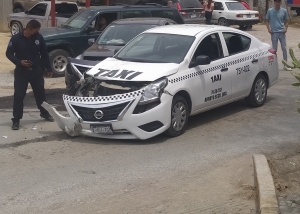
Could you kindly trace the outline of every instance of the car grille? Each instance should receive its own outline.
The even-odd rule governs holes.
[[[93,56],[84,56],[83,58],[84,60],[97,61],[102,61],[108,57]]]
[[[78,65],[74,65],[80,72],[82,74],[90,69],[89,67],[80,66]]]
[[[117,120],[118,116],[129,103],[130,102],[124,102],[126,103],[117,104],[117,105],[100,108],[90,108],[73,105],[72,106],[77,112],[81,118],[85,121],[90,122],[100,122],[113,120]],[[94,115],[97,110],[101,110],[103,113],[103,118],[99,119],[97,119]]]

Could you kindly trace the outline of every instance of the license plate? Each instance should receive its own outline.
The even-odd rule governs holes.
[[[193,14],[192,13],[191,18],[197,18],[197,14]]]
[[[251,15],[247,15],[247,18],[251,18]]]
[[[113,134],[113,132],[111,124],[107,124],[109,125],[90,125],[90,128],[93,133],[102,134]]]

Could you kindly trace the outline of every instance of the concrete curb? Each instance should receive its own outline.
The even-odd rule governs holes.
[[[259,213],[264,214],[278,214],[280,213],[276,194],[273,179],[266,157],[264,155],[256,154],[258,155],[253,155],[253,159],[255,174],[254,173],[255,183],[256,188],[257,186],[258,196],[258,203]]]

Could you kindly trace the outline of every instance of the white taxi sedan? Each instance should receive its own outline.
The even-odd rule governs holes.
[[[55,119],[61,129],[72,136],[83,135],[105,138],[128,139],[146,139],[160,134],[164,132],[173,137],[183,134],[188,122],[188,117],[237,100],[245,98],[249,106],[260,107],[265,103],[268,89],[277,82],[279,73],[276,53],[268,44],[264,43],[247,33],[231,28],[219,26],[191,25],[171,25],[151,29],[139,35],[119,51],[116,55],[101,62],[85,73],[85,79],[81,79],[81,86],[76,96],[63,96],[64,102],[70,117],[65,117],[58,113],[55,108],[45,102],[43,105]]]

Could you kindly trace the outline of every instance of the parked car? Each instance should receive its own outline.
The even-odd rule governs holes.
[[[256,24],[260,22],[259,17],[259,12],[257,11],[249,10],[245,7],[239,2],[238,1],[226,0],[214,0],[214,10],[212,16],[212,23],[213,23],[224,26],[236,25],[240,25],[240,29],[244,29],[248,26],[250,26]]]
[[[119,50],[131,40],[139,34],[148,29],[158,26],[177,24],[175,21],[169,19],[159,18],[133,18],[129,19],[125,19],[117,20],[111,23],[103,32],[96,41],[94,39],[90,39],[91,46],[81,55],[77,59],[69,58],[69,64],[65,73],[65,81],[67,90],[69,95],[75,95],[76,92],[79,86],[78,81],[83,77],[84,73],[99,62],[107,58],[107,57],[111,57]]]
[[[205,18],[203,12],[202,14],[203,8],[199,1],[197,0],[172,0],[173,4],[173,5],[180,13],[184,19],[185,23],[188,24],[199,24],[204,22]],[[140,0],[135,4],[140,5],[147,5],[156,4],[160,5],[167,6],[169,0]]]
[[[52,1],[50,0],[12,0],[13,12],[14,13],[25,12],[27,10],[31,9],[35,4],[46,1]],[[86,2],[86,0],[68,0],[69,2],[73,2],[78,4],[78,6],[84,6]],[[96,5],[97,1],[98,0],[90,0],[91,4],[92,5]],[[63,2],[65,0],[55,0],[57,1],[61,1]]]
[[[279,73],[276,53],[269,44],[260,41],[252,35],[237,29],[220,26],[192,25],[170,25],[150,29],[135,37],[112,58],[108,58],[102,61],[85,73],[85,79],[81,81],[81,85],[75,96],[63,96],[64,103],[69,115],[68,117],[62,116],[51,106],[46,103],[42,105],[53,117],[61,129],[71,136],[85,135],[102,138],[129,139],[147,139],[165,132],[172,137],[183,134],[187,126],[189,116],[193,115],[245,98],[247,103],[253,107],[259,107],[265,104],[268,89],[277,82]]]
[[[41,2],[33,6],[30,10],[23,12],[10,14],[7,19],[8,23],[8,27],[9,27],[12,35],[16,34],[23,30],[23,29],[26,25],[31,19],[35,19],[41,23],[41,27],[44,28],[51,27],[51,2]],[[55,3],[56,15],[56,25],[60,25],[67,21],[71,16],[78,12],[78,8],[76,3],[70,2],[57,2]]]
[[[295,10],[298,17],[299,15],[300,17],[300,2],[297,0],[287,0],[287,6],[291,8],[291,10]]]
[[[104,18],[108,25],[115,20],[127,18],[146,17],[154,17],[169,18],[179,24],[183,24],[184,22],[178,11],[173,8],[158,6],[138,5],[140,6],[132,5],[133,6],[126,5],[124,6],[103,6],[87,8],[82,9],[61,26],[53,28],[42,29],[40,32],[44,37],[49,53],[53,71],[56,76],[64,76],[68,62],[67,57],[75,57],[81,54],[89,47],[88,40],[93,38],[96,39],[102,32],[99,28],[101,25],[100,19]]]

